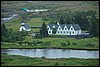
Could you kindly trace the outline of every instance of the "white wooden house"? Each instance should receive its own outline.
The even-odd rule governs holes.
[[[50,35],[54,34],[59,35],[81,35],[82,33],[80,26],[77,24],[62,24],[56,23],[58,24],[49,24],[47,25],[48,31],[49,36]]]
[[[23,20],[22,20],[20,29],[18,30],[20,31],[24,31],[22,30],[27,31],[31,31],[31,29],[29,25],[23,22]]]

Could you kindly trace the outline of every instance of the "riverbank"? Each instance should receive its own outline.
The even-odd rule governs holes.
[[[92,38],[77,39],[73,38],[67,38],[53,37],[48,37],[40,39],[39,39],[32,37],[27,36],[26,38],[25,36],[25,40],[21,41],[11,42],[1,42],[1,48],[17,48],[15,49],[20,48],[24,48],[31,49],[29,48],[38,49],[69,49],[84,50],[99,50],[99,38],[94,37]]]
[[[0,49],[64,49],[77,50],[84,50],[95,51],[99,51],[99,49],[87,48],[64,48],[52,47],[51,48],[43,47],[39,48],[41,47],[35,47],[31,48],[31,45],[29,48],[27,47],[19,48],[21,47],[13,48],[2,48]]]
[[[72,58],[67,58],[53,59],[48,59],[44,57],[38,58],[37,57],[35,58],[26,57],[26,56],[13,55],[1,54],[1,66],[99,66],[99,59],[94,58],[96,59],[86,59]]]

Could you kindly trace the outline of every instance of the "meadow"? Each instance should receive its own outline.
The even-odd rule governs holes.
[[[38,58],[37,57],[33,58],[27,57],[25,56],[13,55],[1,54],[1,66],[99,66],[99,59],[93,58],[95,59],[88,59],[74,58],[65,58],[53,59],[49,59],[44,57]]]
[[[99,38],[95,37],[91,38],[78,39],[72,38],[65,37],[67,38],[55,37],[47,37],[39,39],[34,37],[28,36],[27,35],[23,41],[9,42],[1,42],[2,46],[1,44],[1,48],[56,48],[71,49],[90,49],[99,50]]]

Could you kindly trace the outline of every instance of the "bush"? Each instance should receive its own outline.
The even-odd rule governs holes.
[[[38,41],[37,39],[37,44],[44,43],[42,41]]]
[[[50,44],[50,42],[44,42],[40,44],[43,46],[49,46]]]
[[[63,46],[67,46],[67,44],[63,42],[61,42],[62,47]]]
[[[92,47],[96,44],[87,43],[86,46],[88,47]]]
[[[31,42],[35,45],[38,43],[35,41]]]
[[[59,63],[57,62],[56,61],[55,66],[59,66]]]
[[[42,38],[42,37],[38,32],[35,36],[35,38]]]
[[[76,42],[72,42],[72,45],[77,45],[77,43]]]
[[[47,46],[51,45],[50,42],[45,42],[44,44]]]
[[[69,46],[71,44],[69,40],[67,44]]]

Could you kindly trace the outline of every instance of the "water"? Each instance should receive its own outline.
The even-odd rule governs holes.
[[[43,56],[47,58],[72,58],[70,57],[77,58],[99,58],[99,51],[95,51],[83,50],[78,50],[64,49],[1,49],[1,53],[5,53],[11,55],[18,55],[32,57],[43,57]]]

